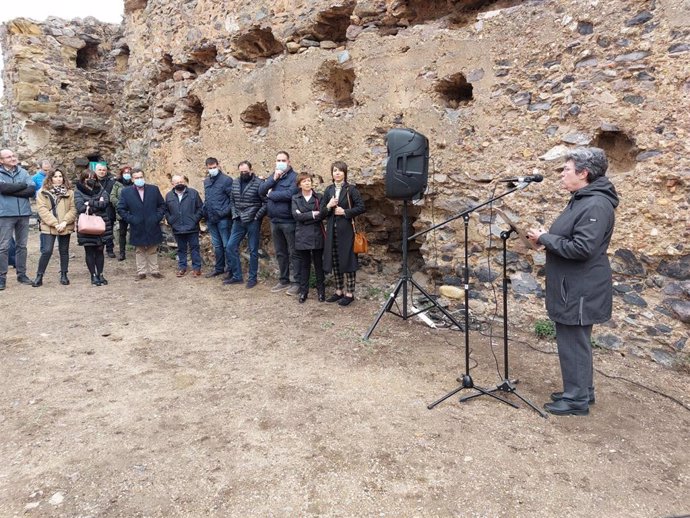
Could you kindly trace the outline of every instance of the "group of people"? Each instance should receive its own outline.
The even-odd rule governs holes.
[[[279,268],[279,281],[270,291],[297,295],[300,304],[308,299],[312,266],[314,270],[318,300],[346,306],[353,302],[358,259],[354,251],[354,219],[366,210],[358,189],[347,181],[347,164],[339,160],[331,165],[332,184],[322,194],[315,192],[310,174],[297,174],[292,168],[287,151],[277,153],[275,169],[265,180],[253,173],[251,162],[244,160],[238,164],[238,176],[234,179],[222,171],[218,159],[210,157],[205,160],[204,198],[189,185],[186,177],[178,174],[171,176],[171,189],[164,198],[157,185],[146,183],[144,170],[125,166],[115,178],[102,163],[82,172],[73,188],[65,173],[45,159],[33,177],[18,164],[17,156],[10,149],[0,152],[0,290],[5,289],[11,246],[16,248],[15,266],[18,282],[40,287],[57,241],[60,260],[60,283],[67,286],[71,235],[76,230],[78,245],[84,247],[86,264],[94,286],[109,284],[104,275],[105,255],[125,261],[127,242],[134,247],[138,280],[163,277],[158,264],[158,247],[163,239],[161,224],[166,219],[177,242],[177,278],[189,273],[188,259],[191,255],[191,276],[201,277],[200,222],[205,219],[214,251],[214,266],[206,277],[222,276],[225,285],[244,283],[240,246],[246,238],[249,255],[246,289],[258,284],[259,247],[262,218],[269,216],[271,235]],[[26,276],[26,257],[31,199],[35,197],[40,226],[40,256],[34,280]],[[106,230],[97,234],[79,228],[77,223],[80,213],[101,217]],[[325,273],[333,273],[336,291],[326,299]],[[115,255],[114,227],[118,221],[119,256]]]

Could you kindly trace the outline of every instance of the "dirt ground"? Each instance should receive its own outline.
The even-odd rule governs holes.
[[[0,516],[131,517],[277,516],[478,517],[511,516],[664,517],[690,514],[690,412],[679,404],[632,383],[596,374],[597,400],[588,417],[542,417],[509,394],[521,407],[517,410],[485,396],[461,405],[455,396],[429,411],[427,405],[453,388],[464,367],[463,336],[458,332],[430,329],[414,319],[405,321],[386,313],[369,342],[361,339],[380,307],[380,302],[359,300],[347,309],[270,293],[270,278],[251,291],[239,286],[223,287],[218,279],[175,278],[173,259],[161,258],[165,279],[134,282],[134,257],[122,263],[106,258],[107,287],[91,287],[83,260],[83,250],[74,244],[70,287],[57,284],[57,254],[53,257],[42,289],[17,284],[11,269],[6,290],[0,294],[2,368],[0,372]],[[526,329],[511,328],[511,375],[521,379],[517,390],[540,407],[552,391],[560,388],[557,357],[534,350],[554,351],[551,344],[536,341]],[[594,364],[599,372],[640,382],[690,405],[690,377],[642,360],[597,350]],[[472,374],[475,384],[493,388],[500,380],[487,336],[471,332]],[[29,264],[32,276],[38,258],[36,233],[32,230]],[[493,345],[502,367],[500,336]]]

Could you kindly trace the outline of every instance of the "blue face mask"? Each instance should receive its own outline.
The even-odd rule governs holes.
[[[145,181],[143,178],[139,178],[134,180],[134,185],[138,187],[142,187],[145,185]]]
[[[131,174],[128,174],[126,173],[122,175],[123,180],[126,181],[130,181],[131,179]]]
[[[211,177],[215,177],[219,173],[219,169],[218,168],[214,168],[212,169],[208,169],[208,173]]]
[[[288,164],[285,162],[276,162],[276,169],[280,170],[281,171],[286,171],[288,167]]]

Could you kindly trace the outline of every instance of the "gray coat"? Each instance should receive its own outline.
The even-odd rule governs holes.
[[[24,168],[18,166],[12,171],[5,170],[4,166],[0,166],[0,217],[7,217],[30,216],[32,212],[29,199],[33,197],[35,193],[35,186],[30,176]]]
[[[548,233],[540,235],[539,242],[546,248],[546,307],[550,318],[556,322],[568,325],[590,325],[604,322],[610,319],[612,310],[612,275],[607,253],[615,223],[615,209],[618,205],[618,196],[612,183],[604,176],[573,193],[568,205],[554,222]]]

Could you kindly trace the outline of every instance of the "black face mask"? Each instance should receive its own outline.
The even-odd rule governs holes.
[[[254,173],[246,173],[242,172],[244,173],[240,173],[240,177],[241,181],[246,181],[250,180],[253,174]]]
[[[186,185],[182,184],[178,184],[174,186],[174,189],[179,192],[185,191]]]
[[[85,182],[85,184],[88,188],[93,190],[97,188],[99,185],[99,184],[98,180],[94,179],[87,179]]]

